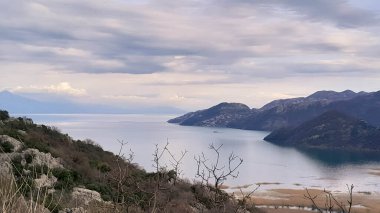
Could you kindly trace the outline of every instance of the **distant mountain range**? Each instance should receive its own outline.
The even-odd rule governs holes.
[[[8,111],[14,114],[31,114],[36,113],[49,114],[54,113],[61,114],[88,113],[99,114],[103,113],[108,114],[128,114],[133,113],[137,114],[141,113],[164,114],[177,114],[183,112],[182,110],[174,108],[168,107],[123,107],[125,108],[111,106],[102,104],[91,104],[77,103],[67,100],[62,99],[58,102],[54,101],[42,101],[36,100],[32,98],[19,95],[13,93],[8,91],[2,91],[0,94],[0,108]]]
[[[377,129],[380,125],[380,91],[371,93],[361,92],[356,93],[349,90],[341,92],[329,91],[319,91],[309,96],[297,98],[276,100],[269,103],[258,109],[251,109],[246,105],[238,103],[222,103],[208,109],[192,112],[168,121],[170,123],[176,123],[181,125],[194,126],[223,127],[251,130],[257,130],[274,131],[265,139],[278,144],[289,145],[295,145],[315,147],[331,147],[340,148],[347,147],[362,149],[371,149],[370,142],[380,149],[380,138]],[[327,126],[319,132],[313,129],[322,126]],[[319,139],[308,140],[308,138],[318,137]],[[329,144],[329,139],[337,143]],[[327,131],[326,135],[321,133]],[[355,132],[360,129],[359,133]],[[357,140],[356,144],[352,143]]]

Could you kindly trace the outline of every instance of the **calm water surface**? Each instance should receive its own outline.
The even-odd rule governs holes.
[[[26,115],[38,123],[47,124],[58,127],[62,132],[67,133],[75,139],[84,139],[89,138],[97,142],[106,150],[117,152],[120,147],[117,140],[123,140],[128,142],[125,153],[130,149],[135,153],[135,162],[149,171],[153,170],[152,163],[154,149],[156,144],[163,146],[168,140],[170,150],[178,155],[183,149],[188,151],[182,165],[184,177],[193,180],[196,172],[196,166],[194,156],[203,152],[211,159],[215,156],[207,149],[210,143],[217,145],[223,144],[222,153],[225,159],[231,151],[244,159],[238,179],[226,180],[226,184],[231,186],[260,183],[278,183],[261,186],[262,189],[277,188],[298,188],[311,187],[326,188],[336,190],[345,190],[346,184],[355,184],[355,191],[363,191],[380,192],[380,176],[369,174],[380,170],[380,158],[378,154],[338,152],[324,152],[281,147],[262,141],[268,132],[216,128],[188,127],[165,123],[168,119],[175,116],[129,115]],[[166,157],[163,162],[169,163]]]

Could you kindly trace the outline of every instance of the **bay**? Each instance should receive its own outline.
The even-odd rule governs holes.
[[[100,145],[106,150],[118,153],[120,149],[119,140],[129,143],[124,147],[123,154],[128,155],[130,149],[134,154],[134,161],[147,171],[153,171],[153,155],[156,143],[160,149],[169,141],[169,150],[179,158],[181,151],[188,151],[181,166],[183,178],[194,180],[196,172],[196,162],[194,158],[203,152],[211,163],[216,156],[208,147],[212,143],[216,146],[222,145],[221,152],[221,164],[227,164],[228,155],[232,152],[243,159],[243,163],[239,169],[239,177],[235,179],[227,179],[225,185],[233,186],[262,183],[261,189],[282,188],[323,188],[340,191],[346,190],[346,184],[355,184],[355,191],[366,191],[380,193],[380,176],[373,174],[380,171],[380,156],[376,153],[364,153],[318,150],[302,150],[274,145],[262,139],[270,132],[239,130],[235,129],[195,127],[181,126],[165,122],[176,115],[129,115],[55,114],[33,114],[29,115],[17,115],[30,117],[37,123],[58,127],[63,133],[67,133],[75,139],[91,139]],[[170,166],[170,157],[166,155],[161,159],[161,164]]]

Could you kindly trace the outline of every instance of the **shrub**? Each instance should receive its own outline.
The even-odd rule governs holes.
[[[111,171],[111,167],[106,163],[100,163],[102,164],[98,165],[98,170],[103,173],[106,173]]]
[[[113,197],[114,197],[112,188],[108,185],[96,182],[94,183],[90,183],[86,184],[86,188],[92,190],[96,191],[100,193],[103,200],[106,201],[111,201]]]
[[[4,120],[9,119],[9,115],[8,111],[2,110],[0,110],[0,120]]]
[[[46,165],[36,165],[32,166],[27,166],[27,169],[31,171],[32,177],[36,178],[41,176],[43,174],[48,175],[49,171],[49,167]]]
[[[22,162],[23,159],[22,158],[20,155],[17,155],[12,158],[12,162],[11,163],[13,168],[13,172],[16,177],[18,177],[22,175],[23,168],[24,168],[21,162]]]
[[[58,181],[55,186],[56,189],[71,189],[77,184],[80,177],[79,173],[66,169],[60,168],[56,168],[52,170],[52,174],[56,177]]]
[[[25,159],[28,164],[32,163],[34,156],[31,154],[25,154],[24,159],[25,157]]]
[[[49,209],[52,213],[57,213],[61,210],[63,209],[60,204],[60,201],[51,194],[48,194],[46,198],[46,201],[44,203],[45,208]]]
[[[27,140],[29,141],[25,141],[26,147],[31,148],[37,149],[41,152],[48,153],[50,150],[49,145],[41,141],[35,140]]]
[[[14,148],[13,144],[7,141],[3,142],[0,144],[0,150],[5,153],[10,153],[12,152]]]

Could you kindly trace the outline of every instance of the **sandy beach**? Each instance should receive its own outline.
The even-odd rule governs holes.
[[[305,198],[306,191],[302,189],[269,189],[271,190],[259,191],[255,192],[251,199],[251,202],[254,202],[256,206],[265,210],[270,213],[305,213],[316,212],[312,210],[312,203],[309,199]],[[380,213],[380,193],[360,192],[353,192],[353,203],[351,212],[358,213]],[[309,189],[310,196],[318,196],[315,200],[316,204],[320,207],[324,207],[326,201],[325,192],[321,189]],[[349,197],[348,193],[333,193],[334,197],[340,202],[347,204],[347,200]],[[235,192],[236,195],[239,196],[240,192]],[[333,206],[337,207],[336,205]]]

